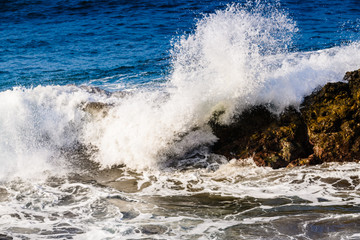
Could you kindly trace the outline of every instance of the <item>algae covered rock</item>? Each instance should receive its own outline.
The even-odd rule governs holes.
[[[360,84],[359,71],[354,71],[346,74],[344,79],[349,82],[328,83],[319,91],[305,98],[301,111],[308,129],[309,141],[313,145],[314,155],[318,158],[318,162],[345,161],[356,161],[360,156],[359,146],[360,140],[360,127],[359,102]]]
[[[229,126],[223,126],[216,124],[216,120],[209,121],[214,133],[219,139],[213,148],[214,152],[230,158],[242,159],[252,157],[258,166],[270,166],[275,168],[299,165],[307,165],[337,161],[359,161],[360,155],[360,70],[346,73],[343,82],[329,83],[305,98],[301,105],[300,112],[290,107],[278,116],[270,112],[266,106],[255,106],[246,110]]]
[[[296,165],[303,164],[310,154],[312,154],[312,147],[309,143],[308,139],[306,126],[300,113],[293,108],[289,108],[283,113],[277,117],[275,121],[262,132],[252,135],[249,142],[250,146],[254,146],[253,148],[249,147],[248,149],[254,152],[253,158],[258,165],[265,166],[270,166],[274,168],[285,167],[289,165]]]
[[[229,158],[240,158],[240,159],[252,157],[257,165],[262,166],[270,166],[274,168],[286,167],[290,164],[297,164],[312,153],[312,148],[308,140],[306,127],[300,113],[293,108],[288,108],[279,116],[272,113],[264,106],[256,106],[243,112],[233,124],[229,126],[221,126],[211,123],[215,134],[220,140],[215,144],[214,149],[215,153],[224,155]]]

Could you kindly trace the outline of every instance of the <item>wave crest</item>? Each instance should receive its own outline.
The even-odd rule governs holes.
[[[257,3],[244,6],[232,5],[208,15],[198,21],[193,33],[182,37],[174,43],[172,54],[172,73],[168,76],[169,80],[162,88],[152,89],[142,89],[117,97],[97,91],[90,92],[76,87],[39,87],[27,90],[17,89],[0,93],[0,113],[7,113],[0,116],[1,137],[0,142],[0,160],[6,170],[12,169],[16,172],[31,165],[39,169],[53,169],[44,167],[55,158],[62,158],[60,149],[78,142],[97,150],[92,156],[92,160],[105,167],[123,164],[134,169],[156,168],[166,163],[169,158],[176,160],[187,157],[193,151],[206,155],[209,147],[217,140],[208,124],[209,120],[215,112],[224,112],[218,120],[224,124],[231,122],[234,116],[240,114],[246,108],[253,105],[264,104],[272,106],[274,111],[280,111],[289,105],[298,106],[305,95],[310,93],[317,87],[331,81],[340,81],[346,71],[359,68],[360,56],[360,44],[356,42],[348,45],[314,52],[292,52],[288,50],[292,43],[292,36],[297,33],[296,25],[285,13],[270,5]],[[81,109],[81,104],[95,101],[111,105],[101,117],[95,117]]]

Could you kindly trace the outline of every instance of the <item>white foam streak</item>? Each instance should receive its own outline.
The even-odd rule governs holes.
[[[143,196],[151,196],[155,195],[164,196],[182,196],[205,193],[222,196],[229,196],[237,198],[243,198],[250,197],[258,199],[268,199],[285,198],[289,200],[291,206],[293,197],[308,201],[306,205],[320,206],[333,205],[360,204],[359,191],[357,184],[360,168],[359,164],[355,163],[340,164],[336,163],[317,166],[275,170],[267,167],[257,167],[251,159],[240,161],[231,161],[230,163],[222,165],[219,170],[212,172],[205,170],[194,170],[183,172],[166,172],[154,171],[150,173],[151,177],[146,177],[149,181],[148,187],[136,194]],[[264,208],[269,207],[264,204]]]

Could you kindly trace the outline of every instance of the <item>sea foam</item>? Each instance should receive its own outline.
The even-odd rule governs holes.
[[[17,88],[0,93],[0,160],[0,179],[6,178],[10,176],[33,177],[38,177],[40,172],[45,171],[52,171],[59,174],[64,165],[60,152],[61,149],[71,148],[78,139],[81,128],[81,123],[85,114],[78,110],[79,103],[88,99],[86,92],[74,87],[70,87],[50,86],[46,87],[39,86],[31,89]]]
[[[284,13],[270,6],[262,5],[242,7],[238,5],[231,5],[224,10],[220,10],[199,20],[193,32],[174,41],[174,47],[172,53],[172,71],[165,86],[157,91],[142,91],[134,93],[131,97],[121,100],[109,113],[107,117],[98,122],[89,123],[85,134],[87,143],[97,146],[99,150],[93,159],[105,166],[123,164],[135,169],[153,168],[163,164],[169,158],[179,158],[199,147],[213,144],[218,139],[212,133],[207,123],[215,111],[225,111],[220,119],[221,123],[227,124],[244,109],[255,104],[267,104],[272,106],[273,111],[280,112],[288,105],[299,106],[304,96],[311,93],[315,88],[331,81],[340,81],[346,71],[358,68],[360,47],[358,43],[319,51],[307,52],[292,52],[288,51],[293,35],[297,33],[296,24]]]
[[[247,107],[258,104],[266,104],[272,106],[273,111],[280,112],[288,105],[299,106],[304,96],[311,93],[314,89],[328,82],[341,81],[345,72],[359,68],[360,56],[360,44],[356,42],[346,45],[318,51],[304,52],[289,51],[294,34],[298,34],[296,24],[283,12],[273,7],[254,3],[258,6],[248,6],[232,5],[208,15],[198,21],[192,33],[174,40],[171,61],[172,70],[164,86],[157,88],[142,88],[118,98],[111,95],[90,92],[74,86],[40,86],[29,89],[18,88],[0,93],[0,159],[2,166],[0,176],[16,175],[23,176],[25,171],[34,172],[64,168],[63,151],[79,143],[93,148],[91,159],[104,167],[109,167],[122,164],[137,170],[162,167],[169,159],[178,160],[196,149],[206,155],[208,149],[217,139],[208,125],[208,121],[217,110],[225,112],[218,121],[223,124],[227,124]],[[109,110],[101,117],[93,117],[81,107],[88,102],[95,102],[109,104]]]

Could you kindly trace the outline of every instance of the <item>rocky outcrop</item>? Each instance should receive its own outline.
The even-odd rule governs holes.
[[[213,151],[218,154],[224,155],[228,158],[236,158],[240,159],[252,157],[257,165],[262,166],[270,166],[274,168],[286,167],[290,164],[302,164],[313,153],[312,148],[308,140],[307,129],[301,114],[293,108],[288,108],[279,116],[272,113],[264,106],[256,106],[245,111],[237,118],[231,126],[223,126],[211,123],[215,134],[220,140],[214,146]]]
[[[359,107],[360,101],[360,70],[346,73],[344,80],[348,82],[328,83],[319,91],[305,98],[301,111],[308,129],[309,141],[313,146],[314,154],[319,160],[319,162],[344,161],[357,161],[360,157],[360,111]]]
[[[319,90],[304,99],[299,112],[291,106],[278,116],[270,112],[266,106],[256,106],[246,110],[229,126],[223,126],[216,123],[216,115],[210,123],[215,134],[219,139],[212,150],[227,157],[240,159],[252,157],[258,166],[269,166],[276,168],[300,165],[309,165],[334,161],[356,161],[360,159],[360,108],[360,70],[346,73],[343,82],[329,83]]]
[[[107,116],[109,110],[112,106],[112,105],[104,103],[98,102],[88,102],[83,105],[82,110],[90,114],[91,116],[96,117],[102,118],[106,116]]]

